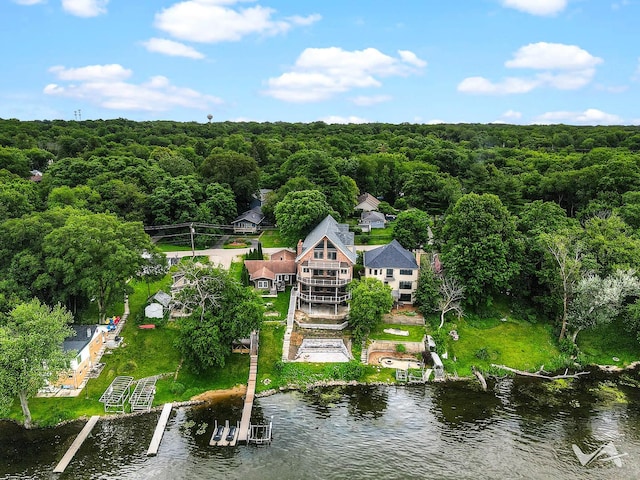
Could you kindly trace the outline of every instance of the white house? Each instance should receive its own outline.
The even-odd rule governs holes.
[[[419,266],[413,254],[404,248],[394,239],[391,243],[369,251],[364,252],[363,257],[364,273],[366,277],[376,278],[386,284],[390,285],[395,300],[402,303],[413,304],[419,273]]]

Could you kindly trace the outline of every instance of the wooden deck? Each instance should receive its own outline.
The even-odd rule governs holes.
[[[147,456],[153,456],[157,455],[161,440],[170,416],[172,408],[172,403],[166,403],[163,408],[147,452]]]
[[[91,417],[77,436],[63,457],[53,470],[54,473],[63,473],[70,462],[88,436],[100,417],[96,415]]]
[[[256,355],[252,354],[250,360],[250,366],[248,384],[239,430],[238,442],[247,442],[251,418],[252,409],[255,396],[255,391],[257,376],[258,356],[256,351]]]

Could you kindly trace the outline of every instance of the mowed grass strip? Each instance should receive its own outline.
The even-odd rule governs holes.
[[[460,376],[468,376],[472,374],[472,365],[484,370],[489,370],[492,364],[499,364],[526,371],[539,369],[542,365],[559,356],[560,352],[553,337],[549,326],[511,320],[493,322],[493,327],[484,321],[480,326],[481,328],[476,327],[463,318],[454,325],[460,338],[456,341],[450,336],[447,341],[448,349],[448,358],[445,362],[445,370],[450,374],[456,372]],[[451,329],[450,325],[445,324],[444,329]]]

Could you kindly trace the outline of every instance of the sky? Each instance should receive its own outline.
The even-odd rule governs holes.
[[[124,118],[138,121],[159,120],[207,122],[210,114],[214,121],[365,123],[508,123],[513,124],[640,125],[640,0],[139,0],[0,0],[0,41],[4,66],[0,71],[0,117],[27,120],[79,120]]]

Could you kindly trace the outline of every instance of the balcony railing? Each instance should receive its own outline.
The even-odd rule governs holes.
[[[299,295],[300,299],[306,302],[317,303],[321,303],[334,304],[343,302],[349,300],[351,296],[350,294],[344,294],[336,296],[334,295],[313,295],[300,292]]]
[[[306,285],[319,286],[343,286],[349,283],[350,279],[324,279],[316,277],[312,277],[300,276],[299,279],[300,282]]]
[[[313,269],[336,269],[340,268],[340,261],[327,261],[313,260],[309,260],[306,266]]]

